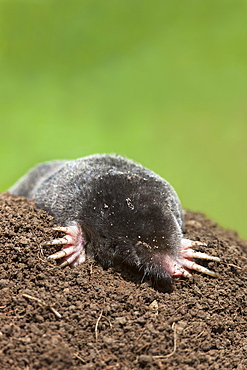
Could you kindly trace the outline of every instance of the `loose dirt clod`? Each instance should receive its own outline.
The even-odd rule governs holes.
[[[133,271],[104,270],[98,265],[90,260],[75,269],[57,267],[56,262],[44,258],[56,251],[56,246],[44,246],[45,242],[59,236],[58,231],[51,230],[54,226],[52,218],[41,210],[37,210],[32,202],[2,194],[0,200],[0,369],[7,369],[175,369],[193,370],[230,369],[244,370],[247,366],[247,349],[246,260],[247,242],[239,239],[236,233],[221,228],[200,214],[187,211],[185,237],[207,243],[207,247],[202,246],[201,251],[219,256],[223,263],[203,261],[204,266],[219,272],[220,278],[216,279],[194,272],[191,280],[173,280],[172,289],[160,286],[153,288],[148,280],[140,285],[141,277]]]

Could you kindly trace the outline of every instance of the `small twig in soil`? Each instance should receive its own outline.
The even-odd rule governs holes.
[[[150,346],[150,343],[146,343],[146,344],[139,348],[136,352],[138,354],[143,351],[146,347]]]
[[[23,293],[22,296],[31,300],[35,301],[39,303],[43,306],[50,309],[55,315],[56,317],[60,318],[62,317],[51,305],[47,304],[42,300],[38,298],[31,296],[27,294]]]
[[[78,353],[74,353],[74,357],[75,357],[81,361],[82,363],[86,364],[86,362]]]
[[[234,264],[230,263],[224,263],[224,262],[222,263],[228,266],[236,268],[241,270],[242,268]]]
[[[98,337],[98,325],[101,318],[103,314],[103,310],[102,310],[96,322],[95,329],[95,337],[97,343]]]
[[[165,359],[171,357],[176,352],[177,346],[177,339],[176,324],[177,323],[173,322],[172,327],[172,328],[174,332],[174,347],[171,353],[167,355],[161,356],[153,356],[154,359]]]

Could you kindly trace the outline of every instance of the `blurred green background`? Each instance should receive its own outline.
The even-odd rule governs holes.
[[[247,238],[247,199],[246,195],[247,173],[247,2],[238,0],[178,1],[112,0],[106,1],[42,0],[24,1],[0,0],[0,123],[1,135],[0,158],[0,191],[4,191],[11,185],[27,170],[38,162],[54,159],[75,158],[95,153],[114,152],[127,156],[154,170],[169,181],[178,192],[184,208],[203,212],[224,226],[237,230],[243,238]]]

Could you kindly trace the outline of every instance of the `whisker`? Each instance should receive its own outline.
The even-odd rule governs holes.
[[[146,269],[148,268],[144,269],[143,276],[141,280],[141,285],[143,283],[146,277],[149,273],[148,269]]]

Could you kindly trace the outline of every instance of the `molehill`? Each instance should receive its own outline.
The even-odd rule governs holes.
[[[207,243],[202,251],[219,256],[222,263],[203,261],[203,265],[218,272],[220,278],[213,278],[193,271],[193,277],[189,279],[174,280],[170,285],[152,287],[149,280],[141,284],[141,276],[134,271],[109,269],[105,270],[92,260],[72,269],[68,266],[63,269],[45,257],[56,251],[55,246],[45,246],[44,242],[60,235],[51,229],[54,225],[52,217],[42,210],[37,210],[34,203],[23,198],[16,198],[5,193],[0,195],[0,369],[7,369],[177,369],[191,370],[232,369],[242,370],[247,368],[247,331],[246,280],[247,242],[240,239],[235,231],[225,230],[201,214],[187,211],[185,217],[185,237]]]

